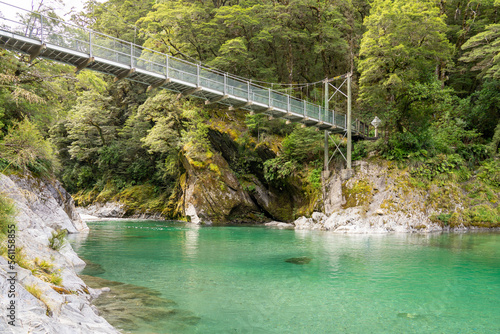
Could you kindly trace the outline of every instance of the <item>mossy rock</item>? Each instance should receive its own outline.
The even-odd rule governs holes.
[[[343,209],[360,206],[367,206],[372,199],[374,192],[373,185],[369,180],[365,179],[360,179],[353,182],[347,181],[342,184],[342,193],[346,202],[342,205]]]

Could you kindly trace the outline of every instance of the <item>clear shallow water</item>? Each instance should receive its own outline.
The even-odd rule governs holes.
[[[86,240],[73,240],[73,246],[80,256],[101,266],[89,266],[84,273],[105,279],[144,287],[168,300],[170,311],[145,320],[130,330],[134,333],[456,333],[500,333],[500,233],[425,235],[340,235],[327,232],[266,229],[258,227],[194,227],[175,222],[107,221],[90,223],[91,232]],[[312,261],[301,265],[284,261],[290,258],[306,256]],[[169,320],[167,314],[182,314]]]

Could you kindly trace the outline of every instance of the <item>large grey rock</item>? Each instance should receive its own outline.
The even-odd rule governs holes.
[[[10,326],[5,312],[0,313],[0,333],[55,333],[59,334],[88,333],[120,333],[91,308],[91,300],[98,295],[99,291],[91,289],[77,276],[76,271],[84,267],[85,263],[76,254],[68,242],[59,251],[49,248],[49,241],[53,232],[64,229],[71,233],[80,233],[85,234],[89,228],[80,218],[74,207],[73,200],[57,181],[41,179],[28,174],[7,176],[0,173],[0,192],[14,200],[17,213],[15,218],[17,226],[16,237],[16,247],[22,247],[26,261],[46,261],[52,264],[54,269],[60,272],[62,279],[62,287],[57,287],[34,276],[32,272],[16,265],[12,270],[5,258],[0,257],[0,309],[5,310],[12,298],[8,297],[9,272],[16,272],[15,292],[16,313],[16,327]],[[28,292],[25,287],[35,288],[40,294],[36,297]]]
[[[260,212],[259,208],[255,204],[248,193],[244,191],[238,180],[223,157],[218,154],[214,154],[211,160],[211,164],[217,167],[212,170],[208,168],[197,168],[185,155],[180,158],[186,172],[183,178],[185,181],[181,183],[182,193],[181,200],[181,204],[183,208],[183,214],[190,217],[191,221],[205,224],[235,222],[252,222]]]
[[[104,203],[95,203],[83,208],[81,207],[77,208],[78,213],[83,214],[100,218],[121,218],[125,216],[126,212],[124,205],[120,203],[116,202],[108,202]]]
[[[425,208],[426,199],[428,195],[425,191],[409,186],[408,177],[404,172],[391,173],[386,166],[359,161],[354,163],[354,170],[343,170],[338,173],[333,172],[323,187],[324,197],[324,210],[325,216],[319,213],[313,213],[311,218],[301,217],[294,222],[296,230],[327,230],[342,233],[377,233],[400,232],[435,232],[443,229],[440,225],[431,221],[429,217],[433,212]],[[360,202],[354,206],[346,200],[347,192],[360,182],[364,185],[368,184],[371,190],[359,195]]]
[[[268,227],[271,227],[281,229],[294,229],[295,225],[291,223],[280,222],[276,221],[273,221],[263,224]]]

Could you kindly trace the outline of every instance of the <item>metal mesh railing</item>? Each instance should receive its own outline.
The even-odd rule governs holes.
[[[181,82],[210,90],[222,95],[225,94],[282,111],[322,122],[346,129],[345,115],[334,115],[332,111],[326,111],[320,106],[262,86],[256,85],[251,82],[231,75],[180,59],[125,41],[34,12],[28,11],[0,1],[0,30],[45,43],[68,49],[74,52],[82,53],[89,57],[95,57],[161,75]],[[354,130],[367,134],[367,126],[360,122],[354,122]],[[18,14],[10,14],[16,11]]]

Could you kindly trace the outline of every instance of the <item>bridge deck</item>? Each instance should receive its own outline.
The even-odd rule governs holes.
[[[0,10],[7,8],[25,12],[22,20],[9,17],[0,17],[0,47],[31,55],[32,58],[40,57],[74,66],[79,70],[84,68],[112,75],[119,79],[123,78],[151,86],[167,89],[183,95],[192,95],[203,99],[208,103],[218,103],[239,108],[256,113],[265,113],[271,116],[305,124],[333,132],[346,132],[346,115],[333,112],[317,105],[265,87],[254,84],[250,81],[176,58],[118,39],[31,12],[0,2]],[[354,136],[368,136],[368,127],[362,122],[354,121],[351,128]]]

